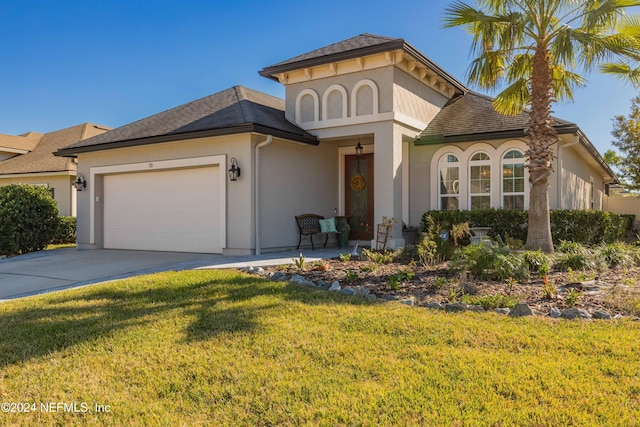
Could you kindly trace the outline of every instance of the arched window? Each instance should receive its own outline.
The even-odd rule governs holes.
[[[439,190],[440,210],[458,210],[460,205],[459,200],[460,189],[459,174],[459,160],[454,154],[444,154],[439,161]]]
[[[507,209],[521,210],[525,209],[525,179],[524,156],[522,151],[513,149],[507,152],[502,159],[502,208]]]
[[[470,210],[481,209],[489,209],[491,206],[491,160],[488,154],[482,152],[478,152],[471,157],[469,163],[469,184],[470,206]]]

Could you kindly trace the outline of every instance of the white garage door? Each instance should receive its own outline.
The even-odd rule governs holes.
[[[209,167],[108,175],[104,177],[104,248],[143,250],[213,253],[221,253],[220,232],[220,215],[223,208],[219,202],[220,188],[219,169],[218,165]]]

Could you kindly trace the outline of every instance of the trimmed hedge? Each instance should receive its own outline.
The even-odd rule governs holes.
[[[635,217],[631,215],[619,215],[601,211],[587,210],[552,210],[550,213],[552,236],[555,245],[563,240],[577,242],[587,245],[591,245],[603,243],[611,243],[622,237],[625,232],[632,227]],[[509,237],[525,242],[527,235],[528,211],[524,211],[498,209],[459,211],[427,211],[422,218],[422,231],[428,231],[428,223],[427,216],[431,217],[435,224],[450,231],[451,225],[468,221],[471,227],[492,227],[491,235],[494,237],[499,234],[502,239]]]
[[[7,255],[13,255],[42,250],[51,242],[57,230],[59,222],[57,205],[51,194],[50,190],[42,186],[26,185],[22,184],[0,187],[0,254]]]
[[[59,244],[76,243],[76,218],[72,216],[60,216],[59,219],[59,223],[54,236],[51,242],[53,244]]]

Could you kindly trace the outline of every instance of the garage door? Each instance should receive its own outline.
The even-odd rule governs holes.
[[[143,250],[213,253],[222,253],[220,240],[220,215],[224,207],[219,204],[220,187],[219,166],[110,175],[104,177],[104,248]]]

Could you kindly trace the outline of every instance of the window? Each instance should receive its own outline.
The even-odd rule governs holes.
[[[443,210],[455,210],[459,209],[459,160],[454,154],[446,154],[440,159],[439,166],[439,187],[440,209]]]
[[[502,208],[507,209],[521,210],[525,209],[525,179],[524,154],[518,150],[510,150],[503,156],[502,163]]]
[[[480,209],[489,209],[491,206],[491,160],[488,154],[480,151],[472,156],[469,163],[469,183],[470,205],[471,210]]]

